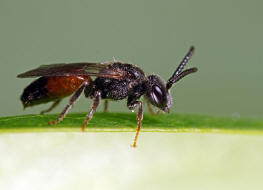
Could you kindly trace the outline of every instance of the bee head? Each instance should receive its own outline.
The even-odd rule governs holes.
[[[170,91],[166,89],[166,85],[165,84],[159,76],[155,75],[151,75],[147,76],[148,81],[147,88],[146,92],[145,97],[151,104],[157,107],[163,111],[167,113],[168,113],[170,108],[172,104],[171,96]]]
[[[168,80],[166,84],[161,80],[161,78],[155,75],[151,75],[147,76],[148,82],[147,88],[145,96],[148,101],[153,105],[165,112],[168,113],[170,108],[172,105],[172,100],[171,95],[169,89],[177,82],[181,79],[188,75],[197,71],[197,67],[196,69],[195,67],[184,70],[183,69],[188,62],[192,56],[194,52],[194,48],[192,45],[189,50],[177,68],[173,74]]]

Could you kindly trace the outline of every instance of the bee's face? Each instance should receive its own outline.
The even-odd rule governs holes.
[[[171,107],[171,98],[170,91],[166,89],[166,87],[163,81],[158,76],[154,75],[150,75],[149,77],[148,75],[148,85],[145,97],[146,97],[149,102],[153,105],[157,107],[163,111],[167,113],[168,112],[170,107]]]

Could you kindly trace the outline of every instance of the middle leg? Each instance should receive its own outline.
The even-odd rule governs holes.
[[[104,112],[108,112],[108,103],[109,105],[107,98],[104,102]]]
[[[93,103],[92,107],[90,111],[87,115],[85,120],[82,125],[82,132],[84,132],[85,128],[85,127],[90,120],[92,119],[93,115],[97,108],[100,102],[101,98],[101,92],[99,91],[97,91],[93,101]]]

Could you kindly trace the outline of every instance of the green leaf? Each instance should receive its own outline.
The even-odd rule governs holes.
[[[200,132],[223,133],[234,133],[241,134],[239,133],[252,134],[263,134],[263,120],[257,119],[237,119],[227,118],[196,115],[170,114],[164,114],[154,115],[144,114],[144,118],[142,124],[142,131],[149,132],[186,132],[191,133]],[[58,114],[42,115],[28,115],[5,117],[0,117],[0,133],[21,132],[80,132],[82,123],[86,117],[86,113],[75,113],[71,114],[68,114],[66,118],[60,123],[56,125],[49,126],[48,121],[57,119]],[[95,113],[93,118],[86,127],[86,131],[99,132],[114,132],[112,131],[124,132],[135,131],[137,123],[136,118],[136,113]]]

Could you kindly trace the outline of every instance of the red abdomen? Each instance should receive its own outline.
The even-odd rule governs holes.
[[[25,108],[26,107],[33,106],[39,104],[45,103],[59,99],[61,99],[74,93],[80,86],[84,81],[88,81],[90,84],[92,80],[89,76],[56,76],[54,77],[41,77],[38,79],[34,81],[28,86],[25,88],[23,93],[21,96],[21,100]]]
[[[70,95],[78,89],[83,82],[87,80],[90,84],[91,80],[92,79],[88,76],[58,76],[54,77],[48,77],[47,80],[45,87],[47,90],[50,97],[62,98],[66,96]]]

